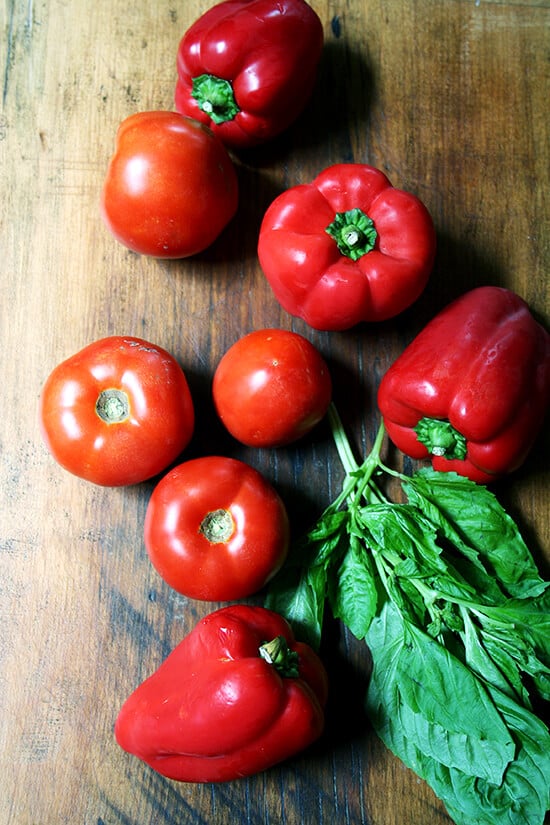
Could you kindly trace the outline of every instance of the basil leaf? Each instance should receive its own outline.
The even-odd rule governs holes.
[[[547,665],[550,665],[550,590],[546,590],[542,595],[527,599],[515,600],[509,600],[505,606],[499,607],[497,613],[498,619],[495,623],[498,628],[499,621],[507,622],[513,625],[540,655]],[[494,611],[487,611],[489,623]]]
[[[531,706],[527,690],[523,686],[519,672],[515,663],[508,654],[501,655],[499,650],[496,656],[494,650],[492,655],[485,647],[480,632],[466,611],[463,611],[464,631],[461,635],[464,646],[465,663],[488,684],[500,689],[504,693],[522,702],[527,707]]]
[[[308,533],[291,550],[284,566],[270,583],[265,600],[266,607],[284,616],[291,624],[297,636],[317,650],[320,646],[325,602],[327,594],[328,572],[329,567],[336,565],[348,546],[348,537],[345,527],[350,514],[346,511],[326,511]]]
[[[265,606],[285,617],[292,627],[297,637],[308,644],[316,650],[320,647],[327,582],[327,575],[325,569],[320,566],[306,568],[302,571],[296,568],[284,567],[274,579],[265,599]]]
[[[336,535],[348,517],[348,513],[344,510],[337,511],[327,510],[318,520],[312,528],[306,533],[308,541],[318,541]]]
[[[543,699],[550,700],[550,592],[547,591],[539,596],[517,600],[511,600],[505,605],[492,608],[486,607],[475,611],[480,628],[480,637],[487,651],[502,670],[514,684],[514,678],[511,674],[513,668],[517,673],[516,679],[520,679],[523,672],[532,678],[534,688]],[[529,706],[529,700],[525,704]]]
[[[428,760],[417,746],[405,735],[403,727],[399,721],[400,699],[396,674],[398,655],[404,644],[404,637],[399,627],[394,627],[393,623],[385,621],[386,606],[371,624],[368,636],[368,643],[373,659],[373,668],[367,692],[365,703],[366,712],[377,734],[387,747],[406,765],[422,778],[426,777],[425,764]],[[436,793],[442,798],[441,788]]]
[[[469,825],[473,822],[483,825],[542,825],[550,805],[550,735],[548,729],[535,715],[495,689],[491,689],[493,699],[516,742],[517,754],[506,770],[502,784],[496,785],[480,780],[473,780],[456,771],[449,771],[450,788],[446,776],[444,785],[446,796],[443,800],[450,814],[458,825]],[[433,769],[427,780],[437,793],[439,777]]]
[[[441,746],[438,760],[466,772],[471,771],[494,782],[500,781],[504,770],[514,754],[514,744],[500,716],[482,684],[469,669],[444,647],[425,633],[400,617],[396,610],[392,621],[400,621],[403,626],[404,645],[397,659],[396,674],[402,705],[401,720],[409,739],[415,729],[419,737],[418,742],[422,751],[433,758],[437,756],[437,745]],[[411,717],[403,715],[404,706]],[[408,717],[411,727],[404,726]]]
[[[363,639],[376,612],[378,603],[378,594],[374,570],[368,554],[356,536],[352,534],[348,551],[343,556],[335,576],[330,579],[328,595],[334,617],[341,619],[353,634],[359,639]]]
[[[535,563],[515,523],[488,489],[454,473],[438,472],[425,467],[401,483],[410,503],[414,504],[435,524],[440,528],[447,539],[471,561],[477,564],[483,564],[489,577],[494,574],[506,592],[513,597],[522,598],[541,594],[548,585],[540,577]]]
[[[414,579],[399,578],[392,573],[384,582],[385,588],[390,598],[401,613],[409,619],[412,623],[424,626],[429,620],[429,616],[423,596],[415,585]]]
[[[381,552],[387,552],[389,559],[396,556],[417,562],[418,570],[424,570],[424,577],[437,572],[444,574],[447,570],[447,564],[441,557],[441,549],[438,545],[436,528],[423,515],[417,508],[406,504],[381,504],[370,505],[359,510],[357,518],[367,542],[372,541],[379,547]]]
[[[349,515],[347,511],[339,511],[335,513],[328,512],[323,515],[306,535],[303,543],[306,549],[307,563],[316,565],[325,564],[332,560],[334,553],[338,551],[342,542],[346,543],[347,535],[345,528]],[[301,552],[296,559],[300,563]]]
[[[490,688],[490,696],[514,744],[513,756],[505,768],[500,782],[494,783],[476,775],[477,753],[468,772],[443,764],[438,755],[428,755],[422,750],[423,739],[415,730],[410,720],[403,726],[403,702],[399,687],[402,673],[400,663],[407,646],[405,626],[394,607],[387,602],[371,625],[367,639],[373,658],[373,670],[366,698],[367,711],[375,729],[386,746],[406,765],[427,782],[445,805],[456,825],[538,825],[542,825],[549,802],[550,772],[550,738],[547,727],[531,713],[494,688]],[[468,715],[469,707],[458,695],[454,705],[456,715]],[[407,725],[415,736],[407,735]]]
[[[508,640],[501,634],[494,636],[482,632],[482,636],[487,651],[492,657],[503,669],[507,666],[508,672],[514,666],[519,674],[524,673],[529,675],[533,680],[538,693],[544,699],[550,698],[550,669],[538,658],[536,654],[525,642],[524,638],[518,633],[511,634]]]
[[[420,713],[415,713],[406,706],[400,702],[398,710],[397,720],[401,726],[403,734],[409,739],[422,754],[425,759],[432,759],[447,767],[456,769],[467,775],[474,773],[480,777],[490,782],[499,783],[502,778],[503,771],[507,764],[493,763],[493,751],[489,748],[485,751],[470,743],[469,739],[463,734],[450,731],[436,723],[431,723]]]
[[[522,707],[512,699],[496,689],[490,690],[497,707],[513,735],[518,747],[518,754],[507,770],[503,786],[496,789],[491,789],[493,805],[496,797],[500,803],[520,802],[523,818],[517,821],[532,825],[542,821],[550,807],[550,731],[543,721],[528,709]],[[516,821],[510,817],[510,822]]]

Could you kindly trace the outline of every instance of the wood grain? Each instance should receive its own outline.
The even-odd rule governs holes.
[[[92,340],[108,334],[138,334],[172,351],[186,370],[200,415],[189,456],[222,451],[250,462],[272,480],[286,500],[297,533],[339,490],[342,473],[325,424],[301,444],[274,452],[241,448],[223,433],[212,411],[209,389],[214,366],[230,344],[251,329],[277,325],[301,332],[316,344],[328,360],[335,379],[335,399],[357,451],[367,449],[377,427],[375,395],[380,376],[422,325],[454,296],[481,283],[507,286],[522,295],[542,322],[549,325],[549,11],[548,2],[351,0],[313,0],[325,27],[326,45],[315,94],[302,118],[274,143],[237,157],[241,197],[237,217],[211,249],[191,260],[163,263],[131,254],[110,238],[99,217],[98,196],[119,121],[138,110],[173,107],[176,48],[185,29],[210,5],[203,0],[123,3],[119,0],[5,0],[0,11],[0,272],[3,414],[1,435],[0,622],[0,821],[9,825],[163,825],[223,825],[238,816],[245,823],[400,825],[451,822],[439,800],[375,740],[361,706],[368,675],[368,651],[335,624],[324,644],[333,687],[326,736],[308,752],[258,777],[221,786],[185,786],[165,780],[119,750],[111,732],[120,703],[213,605],[189,602],[164,586],[146,559],[141,528],[152,483],[122,490],[101,490],[72,477],[56,466],[39,439],[36,405],[44,379],[57,363]],[[433,215],[438,235],[438,254],[431,282],[419,302],[396,321],[336,334],[315,333],[277,306],[258,266],[255,240],[264,209],[279,192],[340,161],[366,161],[386,171],[394,184],[419,194]],[[547,438],[542,436],[525,466],[497,492],[517,520],[547,574],[550,561]]]

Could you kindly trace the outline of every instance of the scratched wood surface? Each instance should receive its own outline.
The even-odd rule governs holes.
[[[209,389],[214,366],[228,346],[245,332],[267,326],[290,328],[309,336],[327,358],[335,380],[335,398],[357,451],[369,445],[378,423],[374,401],[380,375],[423,324],[452,297],[483,282],[507,286],[522,294],[542,321],[549,323],[549,176],[548,129],[550,8],[546,0],[417,0],[314,0],[325,28],[326,45],[316,90],[307,111],[285,135],[265,147],[237,158],[241,197],[237,217],[216,244],[201,256],[181,262],[160,262],[131,254],[109,237],[98,216],[99,192],[119,121],[138,110],[172,108],[176,49],[183,32],[210,4],[205,0],[93,0],[4,0],[0,9],[0,258],[2,407],[0,503],[0,818],[1,825],[132,825],[257,823],[383,825],[450,823],[444,809],[429,789],[376,742],[361,702],[368,677],[368,651],[333,624],[323,645],[332,685],[326,736],[308,752],[260,776],[220,786],[187,786],[167,781],[121,751],[112,737],[113,723],[122,701],[213,605],[189,602],[166,588],[146,560],[141,528],[152,483],[115,491],[93,487],[60,470],[41,444],[37,427],[37,402],[43,381],[56,364],[92,340],[110,334],[138,334],[172,351],[186,370],[199,414],[197,430],[187,456],[219,452],[242,458],[262,470],[286,499],[296,533],[338,493],[342,473],[325,424],[301,444],[278,451],[254,451],[239,447],[223,433],[212,411]],[[417,305],[396,321],[339,334],[318,334],[283,313],[273,299],[256,262],[256,237],[263,211],[278,193],[338,161],[366,161],[385,170],[394,184],[419,194],[435,218],[439,248],[431,283]],[[520,524],[546,574],[549,567],[548,441],[541,437],[526,466],[497,491]]]

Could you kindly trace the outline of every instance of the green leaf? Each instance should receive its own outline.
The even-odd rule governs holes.
[[[487,651],[514,685],[524,672],[532,678],[534,688],[543,699],[550,700],[550,592],[546,591],[539,596],[524,599],[510,600],[504,605],[492,608],[487,607],[473,610],[480,629],[479,635]],[[529,700],[524,703],[529,707]],[[511,674],[514,669],[517,675]]]
[[[464,603],[476,603],[479,598],[479,594],[472,586],[458,578],[451,567],[446,576],[434,576],[431,580],[431,586],[433,590],[437,592],[438,598],[443,598],[452,601],[458,601]]]
[[[503,787],[492,790],[495,797],[507,794],[508,798],[525,803],[529,802],[530,815],[524,819],[531,825],[542,820],[546,812],[550,809],[550,731],[541,719],[528,709],[522,707],[512,699],[496,689],[490,689],[496,705],[516,740],[519,752],[516,758],[507,770]]]
[[[349,513],[345,511],[332,512],[326,511],[318,520],[313,527],[294,544],[285,563],[285,567],[305,568],[317,565],[324,565],[331,561],[333,554],[338,552],[342,541],[346,542],[347,538],[346,523],[349,518]]]
[[[428,755],[435,756],[438,743],[442,746],[438,760],[466,772],[470,770],[493,781],[499,781],[506,766],[513,756],[514,746],[508,732],[484,687],[468,668],[438,642],[400,617],[396,610],[391,621],[402,623],[404,643],[397,660],[396,671],[399,692],[402,702],[411,712],[411,728],[406,730],[410,738],[413,728],[422,738],[422,743],[429,750],[420,749]]]
[[[317,650],[320,645],[328,579],[328,570],[331,565],[336,565],[348,546],[348,538],[346,524],[350,514],[346,511],[333,512],[328,509],[319,519],[314,526],[291,550],[284,566],[269,584],[265,602],[265,606],[284,616],[291,624],[297,635]]]
[[[483,563],[489,576],[494,574],[506,592],[513,597],[522,598],[542,593],[548,585],[540,577],[535,563],[515,523],[488,489],[454,473],[438,472],[430,468],[424,468],[402,484],[410,503],[416,505],[430,520],[440,528],[445,536],[459,551],[476,564]]]
[[[391,604],[386,604],[377,618],[372,622],[367,639],[373,658],[374,665],[366,700],[367,711],[378,734],[387,747],[406,765],[429,784],[443,802],[456,825],[543,825],[544,817],[549,804],[548,796],[550,784],[550,738],[547,727],[531,713],[494,688],[490,688],[491,698],[507,729],[507,735],[514,740],[514,754],[504,771],[502,781],[494,783],[475,775],[477,761],[472,764],[470,773],[443,764],[437,756],[429,756],[421,748],[422,737],[416,732],[413,737],[408,735],[402,723],[402,697],[399,689],[401,674],[400,662],[406,643],[405,627]],[[458,695],[454,704],[456,715],[467,715],[470,707]]]
[[[487,683],[522,702],[525,706],[530,707],[530,702],[528,694],[522,683],[520,675],[515,663],[507,654],[504,656],[491,654],[485,647],[479,630],[473,622],[467,611],[463,611],[464,630],[462,637],[466,664]]]
[[[537,691],[542,698],[549,699],[550,669],[542,662],[520,634],[510,634],[506,641],[501,635],[494,637],[482,632],[482,636],[487,651],[500,666],[508,672],[515,666],[520,679],[522,673],[528,674],[534,681]]]
[[[392,573],[384,582],[386,591],[390,598],[403,615],[406,615],[411,622],[424,626],[429,620],[429,615],[423,596],[415,585],[415,580],[396,576]]]
[[[365,507],[357,511],[351,521],[352,527],[373,550],[374,558],[388,593],[399,608],[414,623],[423,626],[429,625],[431,634],[437,635],[442,629],[446,617],[450,619],[455,607],[451,605],[435,607],[434,603],[442,598],[457,597],[467,600],[476,596],[476,591],[460,578],[453,566],[449,565],[438,542],[437,528],[414,507],[407,505],[383,504]],[[453,615],[453,620],[447,627],[462,626]]]
[[[362,508],[357,514],[357,521],[360,525],[367,542],[374,542],[381,552],[385,554],[389,559],[394,558],[396,563],[401,559],[409,559],[417,564],[417,569],[424,571],[425,577],[436,572],[445,573],[448,567],[441,557],[441,549],[438,545],[436,528],[417,508],[406,504],[378,504]]]
[[[329,598],[333,615],[341,620],[358,639],[363,639],[377,610],[378,594],[374,570],[368,554],[355,536],[351,536],[349,549],[344,555],[337,571],[336,577],[331,579],[332,585],[329,585]]]
[[[348,517],[347,510],[340,510],[335,512],[329,509],[322,515],[311,529],[307,533],[307,538],[311,541],[317,541],[324,539],[337,533],[346,521]]]
[[[517,632],[521,632],[522,636],[538,653],[548,666],[550,663],[550,590],[546,590],[543,594],[526,599],[510,600],[504,605],[499,607],[496,614],[501,621],[511,623]],[[487,611],[487,617],[480,613],[480,619],[491,624],[491,618],[495,611]]]
[[[273,581],[265,599],[265,606],[285,617],[289,622],[298,638],[318,650],[320,645],[323,620],[327,581],[326,571],[322,566],[309,567],[302,571],[296,568],[284,567]]]
[[[431,723],[420,713],[414,713],[405,705],[400,703],[398,710],[398,721],[401,725],[403,734],[410,740],[426,759],[432,759],[450,768],[454,768],[468,775],[474,773],[489,781],[500,782],[502,775],[498,771],[505,768],[507,763],[495,765],[493,761],[493,752],[490,747],[485,751],[479,747],[478,743],[473,743],[466,735],[450,731],[436,723]]]
[[[449,771],[452,794],[448,794],[444,800],[451,815],[459,825],[469,825],[473,822],[489,825],[542,825],[550,805],[550,735],[547,727],[535,715],[495,689],[491,689],[494,701],[513,736],[517,747],[516,756],[507,769],[502,783],[496,785],[480,780],[474,782],[458,772]],[[465,818],[464,810],[469,814]]]

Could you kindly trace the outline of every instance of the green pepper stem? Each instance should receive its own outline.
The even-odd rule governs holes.
[[[265,642],[260,646],[259,651],[260,656],[269,664],[273,666],[282,677],[287,678],[299,678],[299,659],[298,654],[290,649],[286,640],[283,636],[278,636],[269,642]]]
[[[377,233],[373,221],[359,207],[344,212],[336,213],[333,222],[327,226],[325,231],[335,240],[340,252],[355,261],[375,248]]]
[[[240,111],[235,99],[232,86],[228,80],[207,74],[193,78],[192,85],[192,96],[197,102],[201,110],[207,114],[216,125],[233,120]]]
[[[431,455],[443,457],[447,459],[457,459],[461,460],[465,459],[467,451],[467,445],[465,437],[452,426],[449,421],[425,417],[418,422],[414,429],[417,435],[418,441],[423,444]]]

